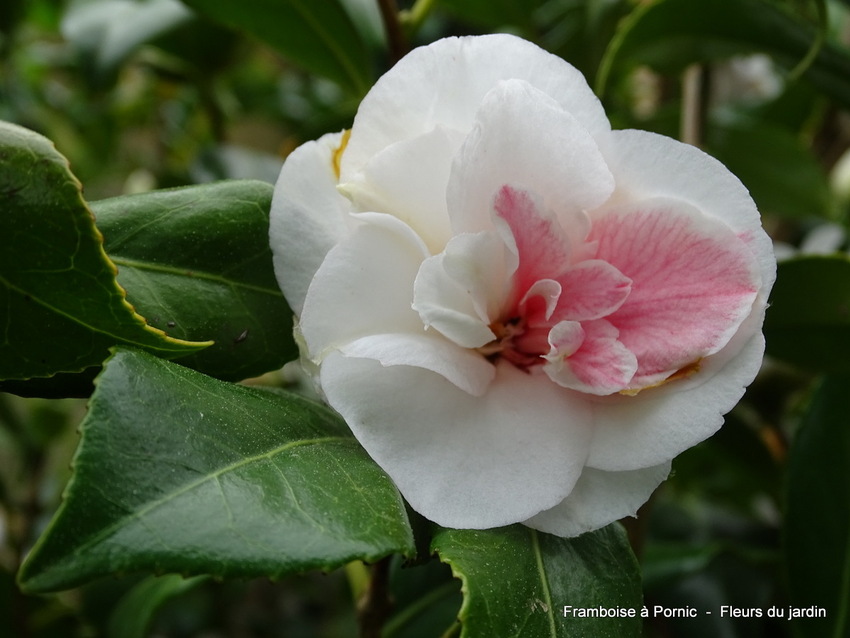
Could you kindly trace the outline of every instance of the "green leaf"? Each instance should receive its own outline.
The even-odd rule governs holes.
[[[392,553],[413,554],[413,539],[403,502],[391,481],[352,438],[341,418],[328,408],[293,394],[232,385],[137,351],[118,350],[105,366],[81,429],[82,437],[63,504],[19,572],[19,585],[29,593],[66,589],[107,574],[141,571],[212,575],[218,577],[279,577],[312,569],[333,569],[355,559],[373,561]]]
[[[710,61],[748,53],[764,52],[789,68],[795,68],[809,53],[817,36],[815,30],[765,0],[661,0],[656,2],[642,4],[622,23],[603,60],[597,80],[597,91],[601,95],[614,77],[619,77],[640,65],[647,65],[667,73],[678,73],[691,63]],[[823,93],[845,106],[850,106],[850,53],[828,42],[819,49],[802,75]]]
[[[393,602],[393,614],[384,625],[382,638],[432,638],[440,634],[438,629],[449,627],[456,623],[457,614],[462,602],[459,580],[453,578],[449,567],[438,561],[430,560],[420,565],[408,565],[399,560],[394,560],[392,566],[390,595]]]
[[[187,340],[213,340],[216,344],[199,353],[181,359],[181,364],[223,379],[238,380],[276,369],[299,354],[292,335],[292,314],[276,282],[268,239],[268,218],[273,186],[259,181],[232,181],[113,198],[92,203],[99,227],[105,238],[105,250],[118,268],[118,281],[127,291],[129,301],[156,327]]]
[[[136,585],[122,598],[110,615],[108,632],[109,638],[146,638],[149,634],[150,625],[161,607],[170,600],[196,587],[206,581],[206,577],[202,576],[186,579],[178,575],[168,575],[160,577],[148,577]]]
[[[778,267],[777,280],[771,295],[764,328],[768,354],[815,371],[850,371],[850,259],[843,255],[828,256],[806,256],[780,263]]]
[[[81,192],[81,185],[70,171],[67,161],[46,138],[16,125],[0,122],[0,195],[3,205],[0,215],[0,309],[0,379],[24,379],[50,376],[60,372],[76,372],[101,363],[112,345],[121,344],[144,348],[165,357],[174,357],[199,350],[209,344],[191,343],[170,338],[161,331],[148,326],[126,301],[123,290],[115,282],[115,268],[103,251],[102,240]]]
[[[309,71],[333,80],[359,97],[365,94],[372,83],[371,63],[364,40],[339,0],[243,0],[236,2],[229,0],[183,0],[186,4],[205,16],[229,26],[245,31],[275,48],[281,53]]]
[[[802,618],[795,621],[798,636],[817,638],[850,638],[850,494],[850,475],[847,471],[847,461],[850,456],[850,429],[847,418],[850,408],[850,375],[844,374],[826,378],[817,391],[791,447],[788,470],[786,519],[784,540],[785,560],[789,581],[791,605],[800,608],[825,609],[825,618]]]
[[[797,136],[780,127],[765,122],[726,117],[714,118],[707,130],[706,150],[726,165],[746,185],[762,213],[801,218],[814,216],[833,217],[836,208],[832,198],[827,177],[823,169]]]
[[[616,524],[569,540],[542,533],[520,525],[486,531],[442,529],[433,537],[432,548],[463,583],[464,601],[460,613],[464,636],[499,638],[510,636],[537,636],[597,638],[639,636],[641,627],[640,606],[642,601],[639,568],[621,526]],[[566,606],[576,609],[600,608],[634,610],[634,618],[578,618],[573,614],[563,615]]]

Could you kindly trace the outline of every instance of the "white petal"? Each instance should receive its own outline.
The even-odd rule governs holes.
[[[686,201],[707,215],[723,221],[749,246],[759,263],[764,290],[769,291],[775,279],[776,265],[771,241],[762,228],[759,212],[744,185],[718,161],[697,148],[654,133],[632,130],[610,131],[596,139],[615,178],[617,186],[611,202],[627,201],[632,202],[655,197],[667,197]]]
[[[422,333],[424,328],[418,314],[412,310],[413,284],[420,265],[427,255],[427,250],[413,231],[402,222],[390,216],[375,214],[360,214],[360,223],[351,234],[328,253],[309,288],[301,317],[301,329],[311,357],[318,362],[330,348],[336,348],[364,336],[386,333]]]
[[[505,249],[496,232],[456,235],[449,243],[445,252],[427,259],[422,265],[414,285],[414,309],[421,315],[424,325],[433,327],[460,346],[471,348],[481,347],[497,337],[488,326],[496,319],[507,291],[508,282],[505,275],[504,256]]]
[[[640,392],[637,396],[616,396],[601,398],[594,406],[594,433],[588,465],[597,469],[619,471],[643,468],[664,462],[712,435],[721,427],[725,414],[735,406],[760,368],[764,350],[764,338],[760,331],[753,334],[752,325],[760,326],[764,316],[757,313],[749,318],[728,345],[718,353],[702,360],[700,370],[691,376]]]
[[[486,95],[477,114],[475,126],[466,139],[455,159],[449,181],[447,200],[452,226],[455,232],[475,232],[493,228],[494,201],[503,186],[529,191],[542,199],[543,208],[554,212],[566,232],[581,242],[588,228],[583,211],[602,205],[613,189],[613,179],[593,138],[576,118],[539,90],[520,80],[507,80],[498,85]]]
[[[476,111],[483,98],[499,81],[514,78],[522,79],[551,96],[592,133],[607,131],[610,127],[601,104],[579,71],[561,59],[520,38],[503,34],[476,37],[446,38],[412,51],[379,80],[363,100],[354,123],[352,136],[342,160],[342,177],[344,182],[363,168],[370,158],[393,143],[421,135],[440,125],[465,133],[472,127]]]
[[[277,181],[271,205],[270,220],[270,243],[273,254],[275,272],[280,286],[291,308],[297,315],[301,313],[308,287],[328,251],[350,231],[351,221],[348,215],[351,204],[336,191],[337,180],[333,166],[333,154],[341,143],[342,133],[324,135],[321,139],[304,144],[288,156]]]
[[[432,327],[456,344],[465,348],[478,348],[497,338],[488,326],[489,322],[483,321],[477,314],[470,294],[446,272],[444,262],[445,254],[441,253],[426,260],[421,266],[414,285],[414,300],[413,307],[419,314],[425,326]]]
[[[433,253],[442,251],[451,234],[445,196],[452,159],[463,140],[463,136],[439,126],[428,133],[392,144],[370,159],[362,172],[352,177],[351,181],[341,184],[340,189],[360,211],[372,211],[390,214],[408,223],[423,239]]]
[[[589,434],[589,415],[583,399],[552,384],[545,376],[527,374],[508,364],[497,365],[497,374],[484,397],[473,397],[433,372],[403,365],[385,368],[373,360],[348,358],[336,352],[326,357],[321,370],[321,384],[331,405],[342,415],[372,458],[389,474],[414,509],[436,523],[450,527],[481,529],[517,523],[557,504],[570,493],[583,468]]]
[[[504,243],[496,232],[483,232],[481,233],[456,235],[447,245],[444,264],[448,273],[470,296],[477,314],[483,321],[491,322],[497,319],[510,291],[509,273],[515,269],[516,263],[512,256],[507,254]]]
[[[349,357],[374,359],[386,367],[404,365],[423,368],[439,374],[458,387],[471,395],[480,396],[484,394],[495,376],[495,367],[481,355],[473,350],[459,347],[438,335],[432,334],[383,334],[363,337],[341,347],[340,352]]]
[[[618,472],[608,472],[586,468],[570,495],[558,505],[535,516],[524,522],[527,526],[562,537],[574,537],[586,532],[595,530],[627,516],[635,516],[638,508],[648,500],[652,493],[669,474],[670,466],[668,462],[660,465],[638,470]]]

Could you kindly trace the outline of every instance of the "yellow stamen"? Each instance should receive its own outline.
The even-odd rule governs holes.
[[[619,394],[627,396],[635,396],[645,390],[659,387],[676,380],[686,378],[694,374],[700,370],[701,366],[701,359],[698,359],[675,372],[668,377],[654,384],[638,388],[622,390]]]
[[[343,152],[346,148],[350,138],[351,133],[351,129],[345,129],[343,132],[339,147],[334,152],[332,158],[333,170],[338,181],[340,177],[340,166]]]

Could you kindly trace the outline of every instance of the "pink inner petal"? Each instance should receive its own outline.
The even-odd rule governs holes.
[[[526,324],[532,326],[550,326],[549,320],[557,307],[562,291],[562,286],[556,281],[549,279],[542,279],[535,282],[526,292],[519,304],[519,312],[525,319]]]
[[[554,326],[550,340],[552,349],[546,358],[549,362],[544,369],[551,379],[562,386],[583,392],[599,395],[613,394],[628,386],[638,366],[636,356],[618,340],[618,330],[606,320],[594,320],[580,323],[584,338],[579,348],[573,352],[569,351],[575,344],[569,342],[572,335],[568,330],[566,335],[562,334],[561,327],[572,322],[563,322]]]
[[[504,185],[495,197],[494,206],[496,213],[507,223],[515,241],[519,262],[514,277],[514,288],[517,296],[522,297],[538,280],[555,278],[566,270],[569,265],[569,243],[562,230],[555,221],[543,215],[538,204],[529,192]]]
[[[563,290],[556,312],[556,317],[576,321],[583,321],[597,319],[607,316],[623,305],[631,290],[631,280],[609,263],[599,260],[587,260],[577,264],[558,278]]]
[[[687,365],[722,348],[749,313],[759,288],[760,279],[753,256],[744,243],[724,224],[706,218],[697,210],[684,203],[664,200],[654,200],[631,208],[607,211],[595,218],[589,239],[598,241],[597,258],[608,262],[633,281],[631,293],[621,307],[606,319],[619,329],[619,341],[638,357],[638,370],[632,386],[654,382]]]
[[[546,358],[551,359],[562,359],[575,353],[581,346],[585,337],[585,332],[580,323],[575,321],[562,321],[554,326],[549,333],[548,338],[548,342],[550,346],[550,351]]]

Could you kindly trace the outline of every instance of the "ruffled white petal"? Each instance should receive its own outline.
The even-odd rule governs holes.
[[[542,210],[554,211],[562,228],[572,231],[584,223],[584,210],[600,206],[613,190],[613,179],[593,138],[577,119],[554,100],[529,84],[519,80],[507,80],[500,83],[485,96],[477,113],[475,124],[455,158],[448,184],[447,202],[453,230],[457,232],[476,232],[493,228],[494,203],[506,184],[517,191],[530,191],[542,200]]]
[[[351,139],[342,161],[342,181],[347,181],[384,148],[399,141],[419,136],[439,126],[463,132],[470,130],[482,98],[501,80],[516,78],[524,80],[550,96],[593,134],[611,130],[603,108],[580,72],[563,60],[522,39],[507,34],[496,34],[478,37],[447,38],[410,52],[376,83],[362,102],[355,119]]]
[[[387,333],[403,333],[420,334],[425,331],[418,314],[411,308],[414,280],[422,262],[427,256],[427,250],[418,237],[407,225],[391,216],[372,214],[358,216],[360,222],[351,233],[327,254],[308,291],[300,321],[301,330],[311,358],[318,363],[328,351],[365,336]]]
[[[495,367],[482,356],[475,351],[459,347],[437,335],[432,334],[383,334],[364,337],[340,347],[340,352],[349,357],[374,359],[386,367],[402,365],[418,367],[438,373],[462,390],[474,396],[483,396],[495,376]]]
[[[602,527],[627,516],[635,516],[638,508],[646,502],[652,493],[669,474],[670,461],[656,466],[638,470],[618,472],[608,472],[586,468],[570,495],[563,501],[554,507],[539,514],[524,522],[527,526],[562,537],[573,537]]]
[[[415,138],[405,139],[387,147],[367,162],[362,172],[355,174],[350,181],[340,184],[340,191],[351,200],[356,210],[387,213],[397,217],[412,227],[434,253],[442,251],[451,234],[445,196],[452,159],[462,142],[464,137],[459,133],[440,126]]]
[[[414,285],[414,308],[420,315],[425,326],[432,327],[458,345],[468,348],[478,348],[497,338],[488,325],[497,318],[498,310],[507,291],[504,263],[504,246],[496,233],[483,233],[459,235],[452,238],[444,253],[431,257],[422,264]]]
[[[477,315],[471,296],[462,286],[447,273],[444,263],[446,254],[439,254],[428,259],[422,264],[415,282],[413,307],[419,314],[424,325],[435,329],[459,346],[466,348],[479,348],[497,337],[489,327],[489,323]]]
[[[375,360],[349,358],[335,352],[326,358],[321,369],[321,384],[331,405],[342,415],[372,458],[387,472],[414,509],[436,523],[448,527],[482,529],[520,522],[556,505],[570,493],[581,472],[590,434],[588,404],[541,377],[530,375],[504,363],[497,366],[496,376],[483,397],[473,397],[437,374],[418,368],[405,366],[383,367]]]
[[[333,154],[341,143],[342,133],[324,135],[321,139],[303,144],[287,158],[275,187],[270,214],[270,241],[277,280],[294,313],[300,315],[309,285],[328,251],[349,232],[351,223],[348,214],[351,205],[336,191],[337,179],[333,166]]]

